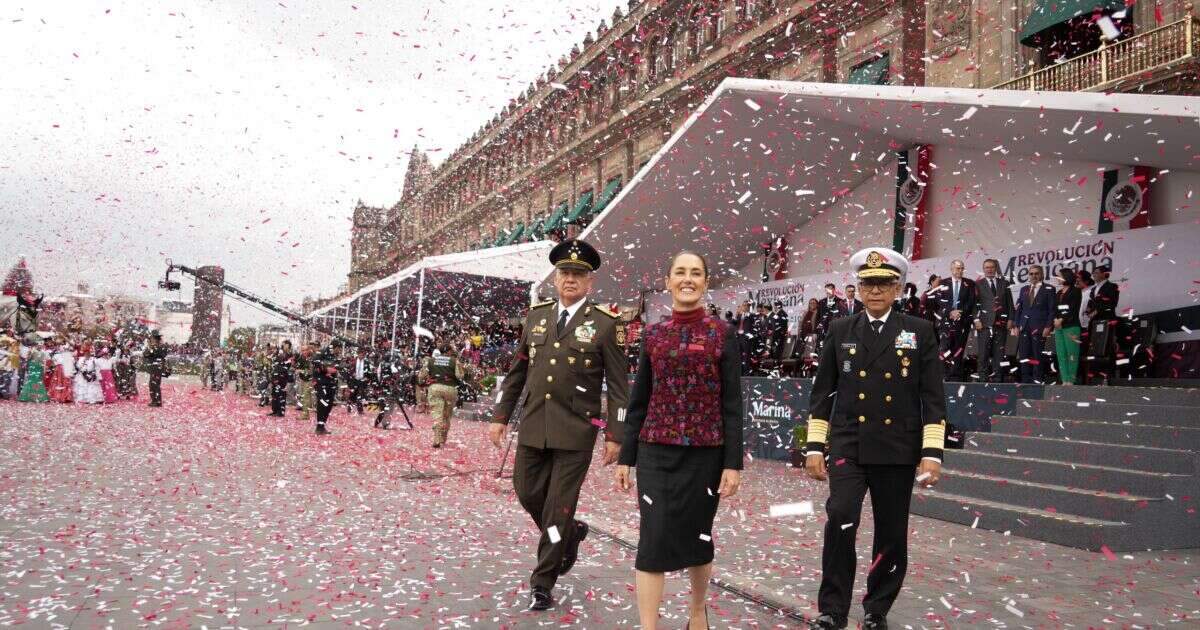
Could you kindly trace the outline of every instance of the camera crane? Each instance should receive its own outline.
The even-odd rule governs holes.
[[[304,315],[288,309],[273,302],[227,282],[217,282],[199,273],[196,269],[183,265],[175,264],[168,258],[165,278],[157,284],[159,288],[169,291],[178,291],[181,286],[180,282],[172,280],[171,275],[175,271],[191,277],[194,281],[215,287],[241,300],[261,307],[273,313],[305,327],[328,335],[346,345],[357,347],[358,342],[340,335],[329,328],[317,324],[312,320]]]
[[[183,265],[175,264],[168,258],[165,278],[158,282],[158,287],[168,291],[179,291],[181,286],[180,282],[172,280],[171,275],[175,271],[190,277],[196,282],[217,288],[241,300],[264,308],[271,312],[298,324],[325,334],[345,345],[353,347],[360,347],[358,342],[338,334],[331,328],[318,324],[308,317],[279,305],[273,302],[227,282],[217,282],[199,273],[196,269]],[[414,428],[402,402],[396,402],[409,428]],[[385,422],[384,429],[389,425]]]

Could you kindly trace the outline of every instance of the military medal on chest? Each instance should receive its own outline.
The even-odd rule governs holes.
[[[577,340],[582,343],[592,343],[594,339],[596,332],[594,321],[589,320],[581,324],[575,328],[575,335]]]

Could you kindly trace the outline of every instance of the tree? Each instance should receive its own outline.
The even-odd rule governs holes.
[[[256,335],[256,330],[251,327],[239,327],[231,330],[226,341],[226,348],[240,353],[248,353],[252,351],[255,345]]]

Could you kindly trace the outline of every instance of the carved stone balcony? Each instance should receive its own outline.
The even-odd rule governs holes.
[[[1200,47],[1200,20],[1189,14],[1182,19],[1113,43],[1103,45],[1098,49],[994,86],[995,89],[1054,91],[1099,91],[1123,89],[1152,82],[1170,74],[1172,69],[1196,60]]]

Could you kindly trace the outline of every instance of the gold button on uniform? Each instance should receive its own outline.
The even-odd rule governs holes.
[[[550,398],[551,400],[551,395],[552,394],[549,393],[545,394],[545,399],[549,400]]]
[[[858,417],[858,421],[861,423],[866,421],[866,417],[861,415]]]
[[[885,425],[890,425],[892,422],[893,421],[889,418],[886,418],[884,421]]]
[[[552,365],[556,365],[556,359],[551,358],[549,362]]]
[[[555,348],[559,348],[561,344],[559,343],[561,342],[556,342],[553,344]]]
[[[865,393],[861,393],[861,391],[858,395],[858,399],[860,400],[864,400],[866,396],[865,397]]]
[[[886,395],[885,397],[885,401],[887,402],[891,402],[892,400],[892,396],[890,395]]]
[[[547,381],[549,382],[553,382],[553,380],[554,380],[552,375],[548,375],[547,377]]]
[[[890,372],[886,372],[884,376],[885,376],[885,379],[890,379],[892,378],[892,374]]]
[[[861,377],[866,377],[867,373],[865,370],[860,370],[859,375]]]

